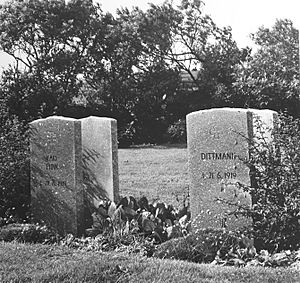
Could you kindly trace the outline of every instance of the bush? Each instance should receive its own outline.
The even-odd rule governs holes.
[[[173,143],[186,143],[187,138],[186,127],[186,120],[184,119],[179,119],[178,121],[172,124],[168,127],[167,133],[169,141]]]
[[[0,181],[0,218],[2,218],[2,224],[14,222],[18,220],[24,219],[28,216],[30,199],[29,178],[28,142],[27,133],[27,126],[19,121],[15,116],[11,116],[6,112],[5,105],[0,98]]]
[[[259,249],[266,249],[270,251],[295,250],[300,248],[300,144],[300,121],[287,116],[281,115],[279,124],[273,133],[273,143],[268,143],[264,136],[257,137],[257,141],[251,145],[251,157],[248,164],[252,176],[252,182],[251,187],[246,186],[242,186],[244,190],[248,191],[252,195],[253,205],[250,209],[246,209],[240,213],[253,217],[253,231],[255,239],[255,246]],[[258,126],[262,133],[264,126],[257,120]]]

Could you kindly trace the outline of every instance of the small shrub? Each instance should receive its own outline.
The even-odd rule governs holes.
[[[29,179],[28,143],[27,132],[27,126],[21,122],[14,116],[10,116],[4,108],[5,104],[0,100],[0,178],[0,217],[4,221],[0,221],[0,225],[10,223],[25,219],[28,215],[30,198]]]
[[[167,132],[167,134],[171,143],[186,143],[187,138],[186,127],[186,120],[184,119],[180,119],[168,127]]]
[[[259,120],[257,123],[260,133],[255,142],[251,144],[251,157],[248,163],[251,173],[252,183],[250,187],[241,185],[243,189],[251,194],[253,203],[252,208],[245,208],[239,213],[252,217],[253,221],[253,230],[255,241],[255,245],[258,250],[267,250],[274,252],[284,250],[296,250],[300,248],[300,143],[300,121],[287,116],[281,115],[279,125],[273,132],[271,144],[263,135],[264,127]]]

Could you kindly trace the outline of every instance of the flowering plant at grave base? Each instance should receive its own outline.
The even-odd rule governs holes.
[[[300,248],[300,120],[284,115],[280,115],[278,125],[272,132],[271,139],[264,136],[264,127],[260,121],[256,121],[259,131],[258,135],[250,145],[251,158],[246,163],[250,170],[252,182],[251,186],[246,186],[240,183],[240,188],[250,193],[252,198],[253,207],[238,207],[235,213],[246,216],[250,216],[253,220],[253,233],[255,241],[255,245],[258,250],[280,251],[283,250],[296,250]]]
[[[131,196],[122,198],[118,204],[108,201],[103,201],[99,206],[97,210],[93,215],[93,224],[92,228],[86,230],[87,234],[93,236],[100,234],[109,234],[115,237],[131,234],[140,235],[152,240],[156,243],[160,243],[172,238],[184,236],[190,231],[190,213],[184,201],[183,208],[179,211],[175,210],[173,206],[160,202],[149,203],[146,197],[143,197],[138,200]]]

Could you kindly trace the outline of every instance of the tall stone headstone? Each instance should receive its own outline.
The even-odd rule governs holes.
[[[31,201],[33,220],[43,223],[53,228],[61,234],[71,233],[78,236],[83,234],[86,228],[90,226],[91,214],[95,203],[100,199],[105,198],[116,201],[118,197],[118,173],[116,120],[108,118],[91,117],[82,119],[75,119],[55,116],[44,119],[40,119],[32,122],[30,143],[31,151]]]
[[[190,204],[193,221],[195,226],[205,228],[222,228],[226,227],[230,229],[239,228],[252,222],[248,219],[234,216],[235,207],[225,203],[241,205],[251,205],[251,197],[238,186],[238,182],[249,186],[251,182],[249,169],[244,162],[249,159],[249,142],[261,135],[260,129],[264,129],[266,138],[270,140],[272,130],[274,126],[276,118],[276,112],[270,110],[266,110],[223,108],[218,108],[194,112],[187,115],[187,137],[189,161],[190,191]],[[257,127],[259,122],[264,127]]]

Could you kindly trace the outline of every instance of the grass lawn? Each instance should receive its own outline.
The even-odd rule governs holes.
[[[266,282],[271,283],[300,282],[300,272],[290,268],[277,268],[249,267],[245,268],[225,267],[203,264],[198,264],[181,261],[164,260],[153,258],[147,258],[122,252],[113,252],[107,253],[92,251],[82,251],[56,245],[36,245],[0,242],[0,282],[87,282],[131,282],[135,283],[152,282],[210,282],[240,282]],[[159,199],[179,208],[184,197],[188,192],[187,159],[187,149],[182,146],[172,147],[160,146],[155,147],[120,149],[119,154],[120,189],[121,195],[126,196],[132,195],[138,197],[145,195],[150,200]]]
[[[119,161],[119,170],[120,194],[124,196],[129,196],[131,195],[138,198],[145,195],[149,201],[156,199],[162,200],[168,204],[172,204],[176,207],[180,207],[185,196],[188,196],[188,160],[186,147],[182,145],[176,146],[163,146],[141,147],[137,147],[126,149],[119,149],[118,155]]]
[[[136,283],[145,282],[220,282],[224,283],[229,282],[274,282],[278,282],[282,283],[287,282],[300,282],[300,272],[289,268],[244,268],[224,267],[191,263],[180,261],[164,260],[140,257],[136,255],[129,255],[126,253],[107,253],[75,250],[65,247],[54,245],[34,245],[14,243],[8,243],[0,242],[0,282],[4,283],[9,282],[132,282]]]

